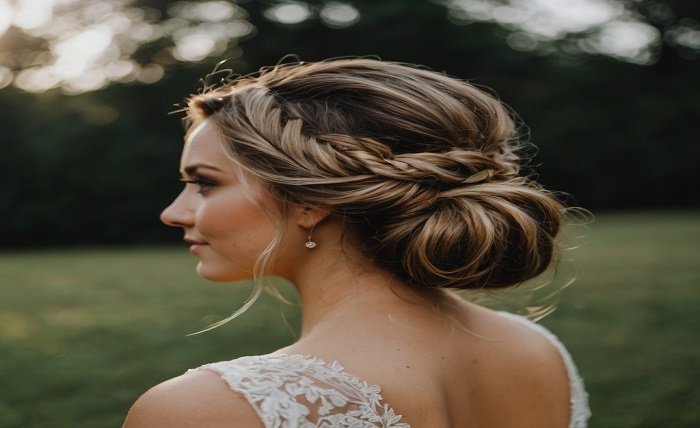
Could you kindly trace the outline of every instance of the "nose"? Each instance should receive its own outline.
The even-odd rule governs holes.
[[[193,225],[194,214],[192,209],[188,207],[185,201],[184,191],[167,207],[162,212],[159,219],[166,225],[174,227],[188,227]]]

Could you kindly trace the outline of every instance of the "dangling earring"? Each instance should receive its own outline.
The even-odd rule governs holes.
[[[305,244],[306,248],[311,249],[315,248],[317,245],[317,243],[313,241],[311,236],[315,225],[310,228],[309,233],[307,237],[307,241]]]

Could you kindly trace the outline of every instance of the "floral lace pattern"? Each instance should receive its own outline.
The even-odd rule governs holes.
[[[379,427],[388,428],[410,428],[409,424],[401,422],[401,417],[387,404],[382,402],[381,389],[378,385],[371,385],[346,372],[339,362],[327,363],[315,356],[275,354],[269,355],[244,357],[233,360],[208,364],[192,370],[208,369],[218,373],[231,389],[243,395],[256,411],[265,428],[311,428],[316,427],[329,428],[334,427],[367,428]],[[507,313],[500,313],[505,317],[513,319],[542,334],[560,352],[569,376],[571,396],[571,416],[569,428],[586,428],[591,413],[588,404],[588,397],[581,379],[569,353],[557,338],[547,329],[523,317]]]
[[[233,390],[244,395],[255,410],[266,428],[298,427],[302,428],[321,427],[325,428],[336,427],[367,428],[373,427],[396,428],[411,428],[408,424],[400,422],[401,417],[387,403],[382,403],[381,388],[377,385],[371,385],[346,372],[338,362],[327,363],[314,356],[277,354],[271,355],[244,357],[229,361],[208,364],[193,370],[208,369],[219,373]]]

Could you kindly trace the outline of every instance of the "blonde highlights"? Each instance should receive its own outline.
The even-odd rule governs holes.
[[[191,97],[186,113],[193,124],[208,119],[221,132],[226,150],[240,166],[261,179],[278,202],[283,214],[285,204],[294,203],[325,209],[342,218],[366,255],[376,264],[416,287],[466,289],[511,287],[539,274],[549,266],[556,248],[554,240],[564,219],[565,208],[553,195],[521,172],[516,126],[508,111],[496,98],[466,82],[409,65],[366,59],[346,59],[312,63],[295,63],[266,68],[253,75],[238,78],[221,87]],[[276,239],[261,257],[268,259],[274,251]]]

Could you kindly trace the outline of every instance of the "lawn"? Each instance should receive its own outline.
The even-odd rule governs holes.
[[[0,253],[0,427],[119,427],[131,402],[149,386],[206,362],[270,351],[295,339],[298,309],[266,296],[242,317],[214,331],[198,335],[186,336],[229,314],[246,298],[247,286],[214,284],[199,279],[193,271],[194,261],[184,248],[81,249]],[[580,248],[566,253],[555,286],[575,276],[575,283],[562,292],[557,311],[542,321],[567,343],[587,383],[593,409],[592,428],[646,427],[700,427],[700,212],[694,212],[600,214],[592,225],[568,231],[572,235],[582,235]]]

